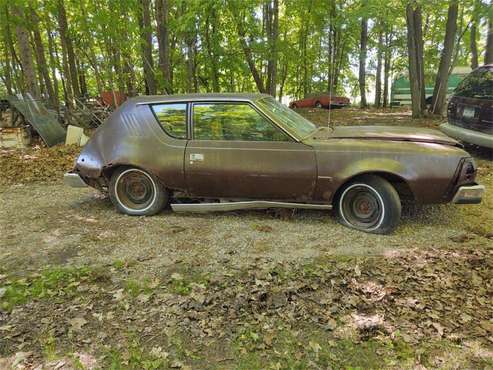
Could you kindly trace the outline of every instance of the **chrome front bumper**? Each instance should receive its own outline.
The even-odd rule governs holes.
[[[467,186],[460,186],[452,199],[452,203],[461,204],[477,204],[481,202],[485,189],[484,185],[469,185]]]
[[[81,188],[86,187],[88,186],[77,173],[76,173],[69,172],[64,174],[64,184],[71,187],[77,188]]]

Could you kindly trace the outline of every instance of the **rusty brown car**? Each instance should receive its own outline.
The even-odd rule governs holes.
[[[303,99],[292,101],[290,102],[289,107],[294,109],[299,108],[328,108],[326,109],[342,108],[350,105],[350,101],[349,98],[340,96],[333,96],[329,94],[323,93],[317,94],[311,94]]]
[[[388,233],[398,225],[401,213],[401,202],[408,201],[423,203],[479,203],[485,187],[475,183],[476,169],[474,161],[458,142],[435,130],[397,127],[318,127],[268,95],[256,94],[198,94],[167,96],[143,96],[130,99],[120,106],[96,132],[82,150],[73,171],[65,175],[65,181],[72,186],[89,186],[108,192],[118,211],[131,215],[154,215],[170,204],[173,211],[192,212],[276,208],[301,208],[327,210],[335,208],[342,224],[367,232]]]

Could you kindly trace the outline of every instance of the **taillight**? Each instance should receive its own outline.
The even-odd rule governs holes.
[[[458,181],[461,184],[469,183],[473,183],[475,179],[476,175],[476,167],[473,159],[471,158],[465,158],[463,161]]]

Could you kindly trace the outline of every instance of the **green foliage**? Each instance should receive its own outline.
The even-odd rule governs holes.
[[[185,275],[174,273],[169,281],[169,285],[168,286],[170,291],[176,294],[183,295],[188,295],[191,293],[195,286],[202,287],[206,287],[208,283],[207,276],[199,274],[189,273]]]
[[[14,306],[25,303],[32,299],[52,298],[72,296],[76,293],[77,287],[81,284],[97,277],[90,268],[86,267],[75,268],[71,267],[56,267],[47,269],[38,274],[33,275],[28,278],[16,279],[7,279],[6,282],[0,289],[4,289],[3,294],[0,299],[0,307],[5,310],[11,310]]]
[[[151,294],[153,290],[155,287],[152,281],[148,278],[144,278],[146,279],[140,280],[130,279],[125,282],[125,291],[129,294],[134,297],[136,297],[140,294]]]
[[[138,340],[134,338],[126,350],[122,351],[117,349],[112,349],[107,353],[106,360],[106,368],[114,370],[129,369],[141,369],[150,370],[168,368],[168,362],[165,356],[161,356],[154,351],[149,351],[143,348]]]
[[[279,20],[275,52],[267,28],[267,6],[272,0],[168,0],[168,43],[171,71],[170,82],[165,79],[160,58],[157,28],[164,20],[157,17],[156,0],[150,2],[151,30],[153,37],[153,73],[157,81],[157,92],[164,92],[166,87],[171,87],[174,92],[253,91],[257,89],[241,43],[243,38],[251,54],[252,64],[258,71],[263,82],[267,83],[268,61],[274,57],[277,68],[277,94],[300,97],[312,92],[327,91],[331,85],[335,92],[357,94],[357,60],[359,52],[360,21],[363,16],[369,19],[369,32],[368,75],[373,77],[377,63],[378,35],[382,31],[390,42],[383,47],[391,54],[391,68],[394,76],[407,73],[408,59],[406,41],[405,2],[397,0],[331,0],[327,2],[312,0],[279,0]],[[101,90],[121,90],[130,94],[145,92],[140,21],[142,10],[141,0],[64,0],[63,4],[68,17],[68,35],[73,42],[78,72],[90,95],[98,95]],[[23,77],[19,62],[15,26],[24,25],[31,31],[37,26],[41,34],[51,79],[57,82],[58,94],[63,97],[63,83],[69,83],[63,67],[65,55],[59,33],[58,0],[34,0],[29,2],[0,0],[1,17],[0,58],[0,94],[6,93],[7,79],[11,80],[13,91],[18,91]],[[465,0],[460,2],[459,23],[453,65],[469,65],[471,53],[471,25],[475,24],[478,29],[476,36],[480,54],[484,51],[488,5],[486,0]],[[438,67],[445,30],[448,0],[418,1],[422,5],[426,78],[432,82]],[[42,21],[36,26],[27,14],[32,7]],[[14,7],[24,8],[24,16],[13,16]],[[38,75],[41,88],[44,83]]]

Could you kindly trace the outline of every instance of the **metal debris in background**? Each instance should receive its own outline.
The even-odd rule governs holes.
[[[34,130],[38,133],[47,146],[52,146],[64,142],[66,134],[66,129],[60,124],[56,113],[47,109],[41,102],[34,100],[32,96],[28,93],[24,97],[21,93],[16,96],[8,96],[6,99],[9,103],[12,110],[19,114],[24,118],[25,122],[32,126]],[[18,116],[12,122],[14,127],[15,127]]]

